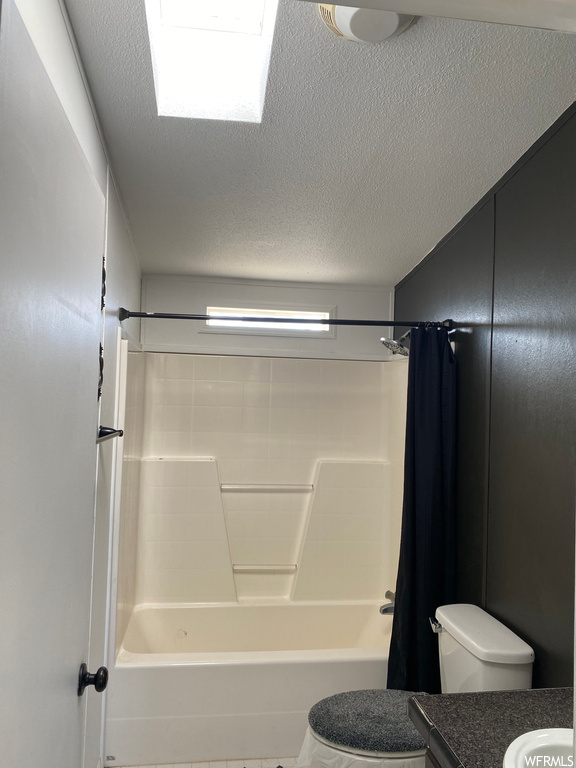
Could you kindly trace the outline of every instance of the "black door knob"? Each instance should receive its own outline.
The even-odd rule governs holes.
[[[96,691],[100,693],[106,689],[108,681],[108,672],[107,668],[103,666],[99,668],[95,674],[90,674],[86,664],[82,663],[79,670],[78,687],[78,696],[82,696],[86,687],[92,685],[94,685]]]

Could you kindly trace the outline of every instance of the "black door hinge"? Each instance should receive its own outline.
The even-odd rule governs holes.
[[[102,274],[101,297],[101,310],[103,310],[105,306],[106,288],[106,259],[103,255],[102,266]]]
[[[100,342],[99,349],[99,368],[98,391],[98,399],[99,401],[102,395],[102,391],[104,376],[104,351],[103,346]]]

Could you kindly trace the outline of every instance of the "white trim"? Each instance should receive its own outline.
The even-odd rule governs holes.
[[[119,549],[120,516],[122,492],[123,450],[118,450],[118,445],[116,440],[113,462],[114,476],[112,485],[113,493],[111,516],[109,551],[109,564],[108,577],[109,581],[106,642],[106,657],[108,666],[113,668],[115,657],[118,589]],[[118,429],[124,429],[125,423],[127,383],[127,372],[128,354],[130,343],[121,327],[119,327],[117,338],[116,395],[115,410],[115,421]]]
[[[344,356],[337,353],[302,350],[278,350],[270,348],[262,349],[247,349],[228,347],[217,348],[210,346],[201,346],[195,345],[192,349],[189,345],[179,344],[172,345],[168,344],[152,343],[143,345],[141,351],[145,352],[164,353],[228,356],[307,359],[326,359],[373,362],[397,362],[390,352],[389,358],[383,351],[378,354],[363,353],[356,355],[349,353]]]

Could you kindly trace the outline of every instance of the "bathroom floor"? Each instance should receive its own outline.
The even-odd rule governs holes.
[[[199,762],[182,763],[172,764],[162,764],[139,766],[119,766],[116,768],[296,768],[297,757],[279,757],[273,758],[242,760]]]

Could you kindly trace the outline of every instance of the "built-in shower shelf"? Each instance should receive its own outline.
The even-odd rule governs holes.
[[[226,484],[221,484],[220,488],[222,492],[303,492],[308,493],[314,490],[314,484]]]
[[[272,573],[277,574],[284,573],[295,573],[297,570],[297,564],[233,564],[232,567],[234,573]]]

